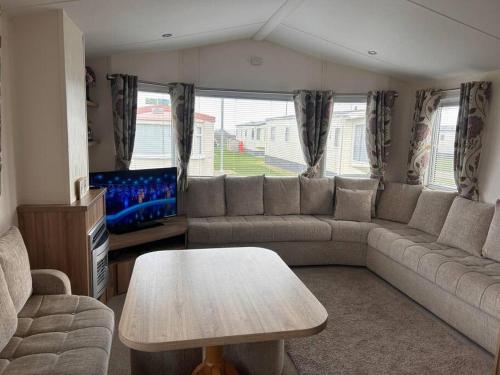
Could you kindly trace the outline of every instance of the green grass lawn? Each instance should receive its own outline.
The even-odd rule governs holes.
[[[275,176],[292,176],[297,174],[284,169],[266,164],[264,157],[255,156],[247,153],[232,152],[227,149],[224,149],[224,160],[223,167],[224,173],[244,176],[265,174]],[[221,161],[221,148],[217,147],[215,150],[214,167],[216,171],[220,171]]]

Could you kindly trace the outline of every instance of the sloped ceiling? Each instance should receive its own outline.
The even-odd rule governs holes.
[[[48,0],[0,0],[3,9],[14,15],[45,8],[63,8],[86,34],[87,52],[91,56],[143,50],[171,50],[205,45],[240,39],[265,40],[331,61],[400,76],[428,78],[439,78],[451,75],[486,71],[500,69],[500,0],[270,0],[69,0],[56,2]],[[160,37],[165,33],[172,33],[173,37],[166,39]],[[377,50],[377,55],[368,55],[369,50]]]

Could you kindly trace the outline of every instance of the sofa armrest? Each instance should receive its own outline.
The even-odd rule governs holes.
[[[52,269],[40,269],[36,270],[31,270],[33,294],[40,295],[47,295],[64,294],[71,295],[71,286],[70,281],[67,275],[60,271]]]

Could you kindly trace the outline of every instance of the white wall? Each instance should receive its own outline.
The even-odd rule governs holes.
[[[16,217],[17,198],[16,185],[16,179],[14,153],[13,126],[12,113],[12,84],[11,75],[12,67],[10,58],[11,54],[11,31],[6,15],[0,16],[0,26],[2,38],[1,59],[1,96],[1,143],[2,157],[1,180],[0,209],[0,233],[3,233],[9,227],[17,222]]]
[[[493,203],[500,198],[500,103],[500,70],[488,72],[489,73],[462,76],[441,80],[435,80],[423,81],[415,83],[411,86],[413,97],[411,97],[412,109],[415,101],[414,94],[417,89],[430,87],[444,89],[458,88],[461,83],[472,81],[492,81],[492,96],[490,100],[489,111],[486,128],[483,137],[483,146],[480,163],[479,180],[480,200]],[[411,130],[411,117],[405,126]]]
[[[396,89],[401,91],[398,101],[406,104],[408,91],[405,83],[385,75],[323,61],[319,59],[267,42],[244,40],[197,48],[170,52],[158,52],[123,54],[88,60],[87,64],[94,68],[98,77],[97,86],[93,94],[100,105],[98,109],[89,111],[89,117],[92,121],[94,133],[101,143],[90,150],[90,170],[109,170],[114,168],[114,149],[109,84],[105,77],[106,73],[122,73],[138,75],[140,80],[164,83],[179,81],[195,83],[198,87],[276,91],[292,91],[298,89],[331,89],[339,93],[365,93],[370,90]],[[394,117],[395,123],[393,136],[397,139],[407,137],[407,131],[399,126],[404,117],[397,102]],[[390,178],[401,179],[400,160],[391,158],[389,168]],[[252,56],[260,56],[263,60],[262,66],[252,66],[249,61]],[[394,146],[398,152],[401,147],[395,139]]]
[[[84,87],[84,55],[82,34],[61,10],[51,10],[12,18],[13,68],[13,97],[14,103],[13,110],[16,127],[15,141],[19,204],[68,204],[75,200],[74,184],[77,177],[86,175],[88,168],[88,159],[86,129],[86,109]]]
[[[65,101],[65,105],[64,109],[66,113],[65,124],[63,127],[67,133],[66,137],[68,144],[68,161],[69,175],[68,177],[70,201],[76,200],[75,186],[75,182],[78,178],[88,176],[88,158],[87,125],[86,89],[85,80],[85,53],[82,33],[70,18],[64,13],[59,13],[63,23],[64,73],[63,97]]]

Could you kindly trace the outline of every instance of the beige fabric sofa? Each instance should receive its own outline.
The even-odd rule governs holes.
[[[302,178],[240,178],[220,176],[206,179],[191,179],[189,188],[182,200],[182,208],[189,218],[188,242],[189,248],[259,246],[275,250],[288,265],[322,265],[337,264],[366,266],[492,353],[496,352],[496,342],[500,324],[500,264],[482,249],[489,232],[489,250],[498,248],[496,260],[500,260],[500,212],[497,220],[492,220],[495,209],[493,205],[468,201],[451,192],[423,190],[419,187],[394,183],[387,184],[376,205],[375,216],[370,223],[334,220],[334,185],[350,189],[376,189],[376,181],[339,178],[312,183]],[[234,202],[242,202],[239,207],[227,207]]]
[[[0,238],[0,375],[27,375],[31,374],[44,375],[85,375],[89,374],[98,375],[107,373],[114,322],[113,312],[99,301],[89,297],[72,295],[69,279],[64,273],[53,270],[30,270],[27,252],[20,234],[17,228],[12,228]]]

